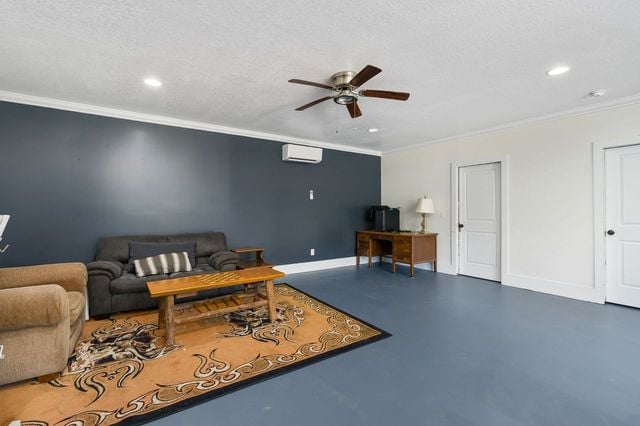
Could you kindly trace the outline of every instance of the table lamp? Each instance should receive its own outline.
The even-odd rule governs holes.
[[[427,233],[427,222],[426,215],[435,213],[434,205],[433,200],[425,196],[419,199],[416,209],[416,212],[422,214],[422,220],[421,227],[422,225],[421,233]]]

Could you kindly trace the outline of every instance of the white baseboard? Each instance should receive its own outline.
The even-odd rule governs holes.
[[[280,265],[275,266],[274,268],[287,274],[291,274],[309,272],[356,265],[356,256],[351,257],[339,258],[317,261],[296,263],[292,264]],[[450,265],[445,264],[440,266],[438,272],[455,275]],[[429,262],[423,264],[415,265],[416,270],[417,269],[432,271],[432,266]],[[366,265],[368,261],[367,257],[362,256],[360,260],[360,265]],[[380,257],[372,257],[372,263],[380,262]],[[382,261],[389,264],[391,262],[390,258],[385,257]]]
[[[347,266],[356,266],[356,256],[351,257],[339,258],[316,261],[281,265],[276,265],[274,268],[286,274],[291,274],[316,271]]]
[[[572,283],[552,280],[516,274],[506,274],[502,279],[501,284],[512,287],[529,290],[541,293],[548,294],[580,300],[603,304],[604,302],[598,298],[594,287],[585,286]],[[454,265],[445,263],[438,263],[438,273],[454,275],[458,275]],[[431,264],[415,265],[416,269],[432,270]]]
[[[457,275],[457,274],[451,264],[444,264],[438,263],[438,273],[442,273],[452,275]],[[431,263],[423,263],[414,265],[414,268],[422,270],[433,271],[433,267]],[[383,258],[383,262],[387,263],[391,263],[391,259],[388,257]],[[398,265],[404,265],[408,266],[408,264],[398,263]]]
[[[596,296],[596,292],[594,287],[585,286],[564,282],[514,274],[509,274],[502,278],[502,284],[508,286],[559,296],[597,303],[599,302]]]
[[[521,275],[515,274],[508,274],[502,280],[502,285],[548,294],[580,300],[598,303],[602,303],[597,299],[595,289],[591,287]],[[351,257],[339,258],[318,261],[306,262],[274,266],[276,269],[287,274],[292,274],[324,270],[348,266],[356,266],[356,256]],[[439,265],[438,272],[453,275],[457,275],[452,265],[444,263]],[[430,263],[415,265],[416,269],[432,271],[432,267]],[[361,265],[367,265],[367,257],[361,257]],[[376,257],[371,259],[373,263],[380,262],[380,258]],[[392,262],[388,257],[381,260],[386,263]]]
[[[438,268],[437,272],[446,274],[451,275],[457,275],[456,271],[455,270],[451,265],[438,263]],[[414,269],[419,269],[431,271],[433,270],[431,263],[426,263],[422,264],[414,265]]]

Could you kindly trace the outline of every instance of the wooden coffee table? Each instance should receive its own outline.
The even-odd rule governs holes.
[[[158,326],[165,329],[165,344],[170,345],[175,344],[175,325],[217,316],[241,310],[254,309],[264,306],[268,306],[269,318],[272,322],[276,319],[273,280],[286,276],[282,272],[269,268],[259,268],[195,275],[146,283],[152,298],[159,298],[159,315]],[[176,296],[187,295],[206,290],[233,286],[244,285],[246,293],[251,286],[254,295],[243,302],[242,297],[232,297],[234,305],[219,308],[213,311],[205,312],[196,312],[192,314],[184,314],[177,318],[175,314],[176,310],[187,308],[194,303],[205,303],[212,300],[201,300],[180,304],[175,304]],[[266,294],[261,294],[256,287],[259,283],[264,283]]]

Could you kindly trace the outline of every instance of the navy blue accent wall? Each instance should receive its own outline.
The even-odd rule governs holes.
[[[317,165],[283,162],[280,156],[282,143],[16,104],[0,101],[0,214],[12,214],[0,247],[11,244],[6,253],[0,255],[0,266],[12,266],[54,262],[92,260],[97,240],[102,236],[132,234],[158,234],[219,230],[225,232],[230,246],[256,245],[265,247],[267,260],[280,264],[354,256],[354,230],[367,227],[365,212],[367,207],[380,202],[380,157],[324,149],[322,162]],[[315,191],[315,200],[309,200],[309,189]],[[316,248],[316,257],[309,256],[309,248]]]

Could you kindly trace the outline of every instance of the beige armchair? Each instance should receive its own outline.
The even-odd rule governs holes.
[[[3,357],[0,361],[0,385],[51,374],[63,371],[83,328],[85,315],[87,274],[86,267],[81,263],[54,264],[0,269],[0,343]]]

